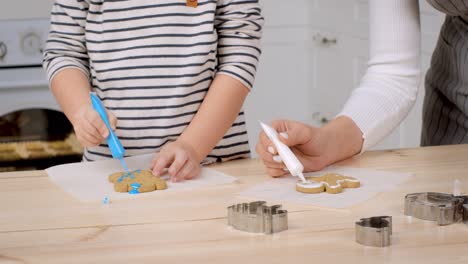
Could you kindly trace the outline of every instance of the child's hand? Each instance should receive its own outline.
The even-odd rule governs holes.
[[[198,159],[197,153],[193,147],[187,143],[177,140],[177,141],[169,143],[163,146],[159,153],[155,155],[151,163],[152,173],[157,176],[162,175],[165,168],[167,168],[173,182],[191,179],[198,175],[200,173],[201,169]]]
[[[83,147],[91,147],[99,145],[104,139],[108,136],[109,132],[105,124],[97,112],[93,109],[91,105],[84,105],[78,109],[72,118],[72,122],[77,138]],[[108,118],[110,123],[113,130],[115,130],[117,122],[116,116],[111,112],[107,111]]]

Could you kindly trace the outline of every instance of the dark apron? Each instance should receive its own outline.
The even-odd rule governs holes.
[[[447,14],[445,21],[441,29],[437,45],[432,56],[430,67],[426,75],[425,82],[425,96],[423,108],[423,120],[421,142],[422,146],[442,145],[468,143],[468,31],[468,0],[427,0],[431,5],[441,11]]]

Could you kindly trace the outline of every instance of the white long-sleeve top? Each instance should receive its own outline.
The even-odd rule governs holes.
[[[420,77],[420,28],[419,5],[417,0],[369,0],[369,35],[370,45],[368,68],[359,85],[354,91],[338,116],[346,116],[352,119],[362,131],[364,140],[362,151],[366,151],[391,133],[407,115],[414,104],[417,96]]]

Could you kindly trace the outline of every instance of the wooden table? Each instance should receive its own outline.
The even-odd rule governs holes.
[[[468,191],[468,145],[371,152],[343,162],[339,165],[415,173],[414,177],[394,190],[381,194],[353,208],[342,210],[330,210],[301,205],[283,204],[289,212],[289,230],[272,235],[249,234],[228,228],[226,224],[226,206],[245,201],[235,197],[237,193],[257,183],[270,179],[266,174],[259,160],[241,160],[213,166],[219,170],[239,178],[240,183],[192,191],[162,193],[156,197],[135,200],[116,201],[106,208],[99,203],[80,203],[51,183],[43,171],[0,173],[0,263],[222,263],[285,263],[293,261],[300,263],[422,263],[468,263],[468,226],[460,223],[442,227],[430,222],[403,216],[404,195],[408,193],[430,191],[450,192],[454,179],[459,179]],[[354,222],[360,218],[378,215],[393,215],[393,244],[386,248],[366,247],[355,243]]]

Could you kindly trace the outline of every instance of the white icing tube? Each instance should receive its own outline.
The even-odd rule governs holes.
[[[303,172],[304,168],[302,164],[294,154],[291,149],[279,140],[277,131],[271,127],[261,122],[260,123],[266,134],[275,146],[277,150],[279,155],[282,159],[283,163],[284,163],[291,174],[292,175],[301,179],[303,183],[308,182],[304,177]]]

